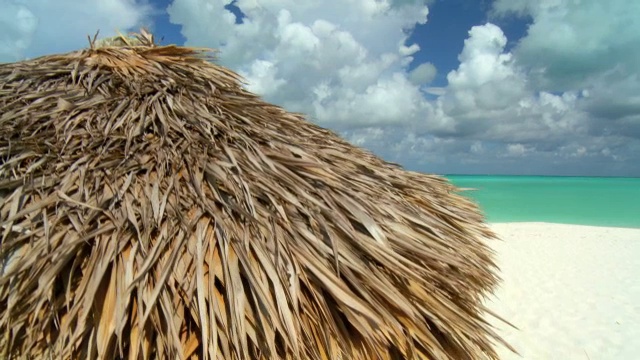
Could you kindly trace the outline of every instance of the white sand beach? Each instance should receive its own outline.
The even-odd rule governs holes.
[[[486,304],[520,329],[516,330],[504,325],[498,325],[499,333],[520,353],[521,357],[501,348],[499,352],[502,359],[552,359],[615,360],[640,359],[640,229],[613,228],[541,223],[496,223],[490,225],[503,241],[493,241],[503,280],[502,285]]]

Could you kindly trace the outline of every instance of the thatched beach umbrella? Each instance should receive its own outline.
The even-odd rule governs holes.
[[[244,90],[236,73],[210,62],[206,49],[154,45],[151,35],[142,31],[137,44],[97,47],[0,66],[0,261],[0,358],[111,359],[189,358],[202,359],[456,359],[495,358],[492,341],[501,341],[484,321],[481,299],[497,282],[496,269],[484,240],[492,237],[475,205],[457,193],[445,179],[406,171],[348,143],[337,136]]]

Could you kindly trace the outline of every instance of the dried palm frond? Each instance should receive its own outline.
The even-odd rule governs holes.
[[[212,62],[207,50],[172,46],[153,46],[151,41],[138,46],[97,47],[0,66],[0,358],[113,359],[468,359],[497,358],[491,343],[502,341],[483,319],[482,297],[498,283],[497,269],[485,241],[493,237],[475,204],[462,196],[444,178],[407,171],[345,141],[334,133],[260,99],[242,88],[240,76]]]
[[[149,46],[155,46],[154,36],[146,30],[142,29],[140,34],[124,35],[118,32],[118,35],[97,40],[96,41],[97,33],[94,37],[94,39],[90,39],[90,44],[91,48],[112,47],[116,47]]]

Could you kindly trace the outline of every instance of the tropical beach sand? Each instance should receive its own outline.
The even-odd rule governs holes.
[[[640,359],[640,229],[613,228],[543,223],[495,223],[490,226],[503,239],[493,244],[504,281],[486,304],[516,326],[518,330],[499,324],[499,333],[520,353],[520,357],[503,348],[498,349],[502,359],[580,359],[605,360]]]

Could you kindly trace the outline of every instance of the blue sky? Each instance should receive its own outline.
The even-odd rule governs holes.
[[[164,43],[219,48],[219,62],[245,77],[248,89],[285,108],[306,113],[311,121],[335,130],[351,142],[414,170],[439,173],[482,173],[564,175],[640,176],[640,69],[640,21],[640,2],[587,0],[259,0],[171,0],[153,1],[131,0],[0,0],[0,63],[47,54],[64,52],[86,46],[86,36],[100,29],[102,37],[112,35],[115,30],[132,31],[146,25]]]

